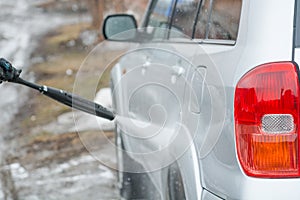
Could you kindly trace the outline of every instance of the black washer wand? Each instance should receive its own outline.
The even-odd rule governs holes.
[[[5,82],[11,82],[20,84],[31,88],[37,90],[41,93],[51,98],[68,106],[82,111],[90,114],[110,120],[113,120],[115,117],[114,113],[106,108],[96,103],[75,95],[62,90],[50,87],[43,85],[39,85],[25,80],[19,77],[22,71],[23,70],[18,70],[12,66],[12,64],[6,60],[0,57],[0,83]]]

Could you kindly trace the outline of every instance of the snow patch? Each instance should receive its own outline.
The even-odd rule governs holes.
[[[11,170],[12,175],[14,179],[24,179],[28,177],[29,175],[29,174],[26,169],[22,166],[21,165],[20,163],[13,163],[9,165],[9,167]]]

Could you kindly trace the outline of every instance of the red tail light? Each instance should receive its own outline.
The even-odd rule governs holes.
[[[299,162],[299,82],[297,68],[292,62],[281,62],[279,63],[272,63],[259,66],[246,74],[238,83],[236,87],[234,105],[235,113],[235,126],[237,150],[239,160],[243,169],[247,175],[257,177],[267,177],[271,178],[290,177],[300,177]]]

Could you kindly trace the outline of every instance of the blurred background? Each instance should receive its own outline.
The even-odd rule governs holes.
[[[88,199],[119,199],[116,183],[116,172],[90,155],[82,144],[74,125],[71,109],[24,87],[3,82],[0,87],[0,199]],[[99,43],[104,43],[102,33],[102,22],[106,15],[117,13],[124,13],[133,14],[140,23],[149,0],[132,1],[128,0],[16,0],[12,1],[0,0],[0,56],[9,60],[18,68],[23,70],[22,77],[35,82],[67,90],[72,92],[77,71],[91,50]],[[99,83],[96,100],[107,106],[111,106],[109,86],[109,72],[105,72]],[[99,136],[99,130],[83,120],[83,125],[79,128],[81,139],[92,141]],[[120,53],[120,49],[110,47],[110,43],[102,45],[101,59],[109,60]],[[105,162],[111,166],[115,166],[115,151],[106,149],[100,142],[96,151],[103,152]],[[112,131],[113,127],[112,123],[103,122],[104,137],[114,140]],[[104,70],[105,66],[99,64],[99,68]]]

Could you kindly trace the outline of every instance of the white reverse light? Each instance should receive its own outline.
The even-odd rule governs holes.
[[[263,116],[262,121],[262,129],[265,133],[272,134],[280,134],[291,133],[294,129],[294,119],[292,115],[288,114],[267,114]]]

